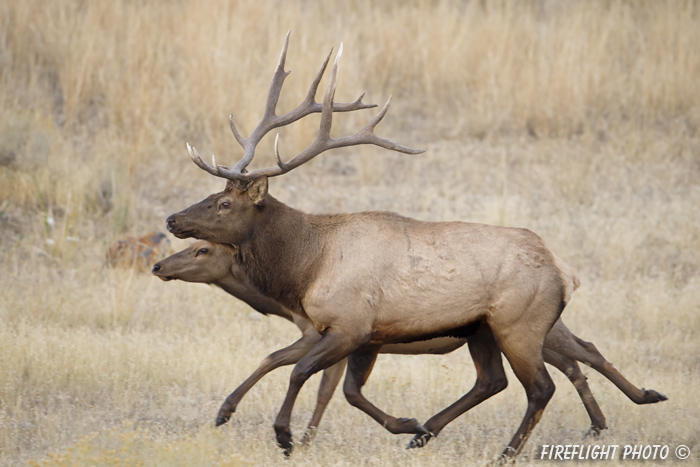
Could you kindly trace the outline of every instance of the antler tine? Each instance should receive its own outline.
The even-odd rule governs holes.
[[[245,148],[245,139],[241,136],[236,127],[233,119],[233,115],[232,112],[229,116],[229,121],[231,130],[238,143],[244,148]]]
[[[408,154],[417,154],[424,153],[426,150],[418,150],[400,144],[389,139],[377,136],[374,132],[374,130],[377,125],[384,117],[388,111],[392,98],[391,94],[381,110],[357,135],[363,134],[369,139],[369,143],[388,149]]]
[[[291,71],[284,71],[284,67],[288,48],[289,38],[291,33],[291,29],[286,36],[282,51],[275,71],[273,77],[269,93],[264,117],[271,117],[275,116],[276,107],[284,80],[288,76]]]
[[[190,156],[194,163],[199,167],[209,173],[213,175],[219,176],[218,172],[217,172],[216,168],[211,166],[202,160],[199,154],[195,148],[191,146],[187,142],[187,149]]]
[[[408,147],[389,139],[377,136],[374,132],[376,125],[381,121],[388,111],[391,101],[391,95],[386,103],[378,114],[373,117],[367,125],[360,131],[356,134],[335,139],[330,139],[328,149],[364,144],[372,144],[387,149],[409,154],[419,154],[425,152],[425,150],[419,150]]]
[[[274,150],[278,166],[282,173],[286,172],[289,170],[286,163],[284,163],[281,159],[279,152],[279,148],[278,144],[279,140],[279,132],[276,136],[274,146]]]
[[[332,125],[333,103],[335,92],[336,91],[340,60],[342,56],[343,48],[343,44],[341,43],[337,55],[330,73],[329,81],[324,96],[319,133],[316,139],[330,139],[330,130]]]
[[[306,104],[306,106],[316,104],[315,99],[316,94],[321,80],[324,74],[331,57],[334,48],[331,48],[323,63],[311,84],[306,97],[302,103],[302,105]]]
[[[187,143],[187,148],[191,158],[196,165],[212,175],[229,179],[234,180],[236,179],[235,174],[226,167],[217,164],[215,157],[212,153],[212,164],[210,165],[203,161],[196,149]]]

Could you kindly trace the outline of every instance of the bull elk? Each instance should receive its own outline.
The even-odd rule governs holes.
[[[507,387],[501,354],[505,355],[525,391],[528,402],[524,418],[502,455],[509,458],[519,453],[556,389],[544,365],[542,353],[544,339],[561,314],[578,283],[576,273],[547,248],[541,238],[528,230],[459,222],[425,222],[386,212],[321,215],[306,214],[286,205],[268,194],[268,178],[289,172],[329,149],[366,144],[411,154],[422,152],[375,135],[374,130],[388,110],[391,98],[359,133],[335,139],[329,137],[333,113],[369,107],[359,99],[346,105],[333,103],[342,44],[331,70],[322,105],[315,102],[315,94],[332,52],[328,55],[300,106],[279,117],[275,108],[287,73],[284,68],[289,37],[288,33],[272,81],[263,118],[247,139],[241,136],[230,117],[230,128],[245,154],[233,167],[205,163],[194,148],[187,145],[192,160],[206,172],[228,180],[225,189],[170,217],[165,221],[169,231],[181,239],[190,237],[239,246],[241,261],[249,281],[263,294],[311,322],[322,338],[294,366],[285,398],[274,424],[277,441],[287,454],[294,449],[289,421],[299,391],[309,376],[348,358],[344,388],[348,401],[394,433],[410,433],[415,435],[409,446],[421,446],[458,416]],[[417,420],[390,416],[372,404],[360,393],[382,345],[420,341],[438,337],[468,338],[468,347],[477,370],[476,384],[466,395],[421,425]],[[309,146],[287,162],[283,162],[275,141],[276,166],[247,172],[258,142],[270,131],[317,111],[321,113],[319,133]],[[217,420],[222,423],[231,415],[224,403]]]
[[[278,316],[294,323],[302,333],[302,337],[293,344],[266,357],[252,375],[226,399],[227,411],[235,412],[238,404],[245,395],[263,376],[277,368],[298,362],[321,338],[309,321],[273,300],[261,295],[250,282],[240,261],[238,248],[234,246],[217,244],[206,241],[198,241],[187,248],[156,263],[151,272],[164,281],[179,280],[189,282],[213,284],[246,303],[261,314]],[[607,427],[605,418],[577,362],[589,365],[611,381],[629,398],[638,404],[652,403],[667,399],[664,395],[652,390],[639,389],[622,376],[599,352],[593,344],[580,339],[567,328],[560,318],[546,336],[543,351],[544,361],[562,371],[574,385],[591,420],[591,426],[587,434],[595,436]],[[429,340],[402,344],[389,344],[382,347],[379,353],[400,354],[446,354],[466,344],[466,338],[443,337]],[[316,406],[304,438],[310,437],[318,427],[324,411],[331,398],[345,367],[345,360],[342,360],[324,371],[318,392]]]

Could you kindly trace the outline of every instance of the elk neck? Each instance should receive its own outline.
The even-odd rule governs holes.
[[[249,279],[262,294],[275,300],[293,311],[303,314],[302,299],[315,278],[320,267],[326,236],[315,220],[316,216],[302,212],[284,204],[268,194],[261,210],[261,218],[256,222],[250,235],[240,247],[242,261]]]
[[[286,319],[292,322],[292,312],[279,303],[259,293],[255,287],[251,284],[232,276],[229,276],[214,284],[229,294],[244,302],[261,314],[266,315],[275,315]]]

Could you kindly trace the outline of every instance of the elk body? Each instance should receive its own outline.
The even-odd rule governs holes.
[[[331,71],[322,105],[315,102],[316,90],[330,57],[330,53],[316,76],[303,103],[282,117],[274,112],[286,73],[284,69],[289,34],[272,80],[263,119],[247,139],[241,136],[230,118],[232,132],[244,151],[243,158],[231,168],[203,162],[194,149],[187,145],[193,161],[208,173],[229,180],[224,190],[166,219],[167,229],[179,238],[195,237],[217,243],[239,245],[242,264],[249,280],[263,295],[278,302],[313,324],[321,339],[295,364],[286,396],[274,425],[278,443],[289,453],[293,447],[289,421],[298,392],[311,375],[348,358],[348,370],[344,385],[348,400],[393,433],[414,433],[411,446],[421,446],[459,415],[507,387],[501,352],[524,387],[528,402],[525,417],[502,455],[517,455],[540,418],[555,389],[545,368],[542,353],[544,339],[560,316],[578,282],[575,272],[547,249],[541,238],[528,230],[459,222],[424,222],[384,212],[325,215],[307,214],[285,205],[268,194],[268,177],[284,174],[329,149],[369,143],[405,153],[422,153],[374,134],[374,129],[387,112],[390,100],[363,130],[354,135],[334,139],[329,136],[333,113],[368,107],[360,99],[348,104],[333,103],[342,45]],[[414,419],[396,418],[384,413],[360,394],[382,345],[426,340],[438,337],[468,338],[468,346],[477,371],[477,382],[465,396],[421,425]],[[277,166],[246,172],[260,139],[271,130],[318,111],[322,112],[318,136],[308,147],[288,162],[283,162],[275,143]],[[223,405],[218,422],[230,416]]]
[[[238,247],[199,241],[189,247],[158,262],[153,266],[153,274],[165,281],[172,280],[213,284],[246,303],[262,314],[279,316],[296,324],[302,334],[301,338],[293,344],[266,357],[253,374],[226,399],[226,411],[234,412],[241,399],[263,376],[278,367],[298,362],[321,338],[311,323],[275,301],[261,295],[250,282],[240,261]],[[589,365],[610,380],[633,401],[639,404],[656,402],[667,399],[664,395],[652,390],[639,389],[622,376],[598,351],[594,345],[575,336],[564,324],[560,318],[546,336],[543,352],[544,361],[562,371],[571,381],[579,394],[592,423],[588,434],[595,435],[606,428],[606,420],[590,389],[577,361]],[[391,344],[383,346],[379,353],[402,354],[447,354],[468,342],[466,338],[443,337],[429,340],[403,344]],[[318,427],[324,411],[342,375],[346,361],[342,360],[324,371],[318,393],[317,403],[306,433],[305,439]]]

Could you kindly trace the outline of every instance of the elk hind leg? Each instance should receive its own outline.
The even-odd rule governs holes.
[[[655,403],[667,400],[667,396],[652,389],[638,388],[624,377],[610,362],[606,360],[598,350],[593,343],[584,341],[571,333],[572,340],[574,344],[568,357],[580,361],[585,364],[590,366],[612,382],[631,400],[637,404],[644,404]]]
[[[494,395],[505,389],[508,383],[502,363],[501,351],[496,342],[490,328],[485,324],[481,324],[476,333],[468,338],[468,347],[476,368],[477,379],[472,389],[458,401],[432,417],[424,424],[427,434],[417,435],[412,439],[407,447],[412,448],[423,447],[432,437],[436,437],[445,426],[462,414]]]
[[[547,404],[555,392],[555,386],[544,365],[542,353],[542,343],[545,338],[538,339],[536,335],[526,335],[525,333],[511,332],[508,339],[498,336],[501,349],[508,360],[515,374],[525,389],[528,402],[527,410],[521,424],[502,455],[503,459],[516,456],[520,451],[538,422]]]
[[[587,382],[587,379],[581,370],[577,362],[566,357],[551,349],[543,348],[544,361],[549,364],[555,367],[565,375],[572,383],[579,395],[591,421],[591,426],[586,435],[595,437],[599,435],[601,431],[607,429],[606,420],[604,415],[590,389]]]
[[[349,355],[347,372],[344,385],[344,391],[347,401],[353,406],[363,411],[393,434],[409,433],[427,435],[428,433],[416,419],[410,418],[397,418],[383,412],[365,398],[361,392],[361,388],[366,382],[373,368],[380,346],[371,345],[361,348]]]

